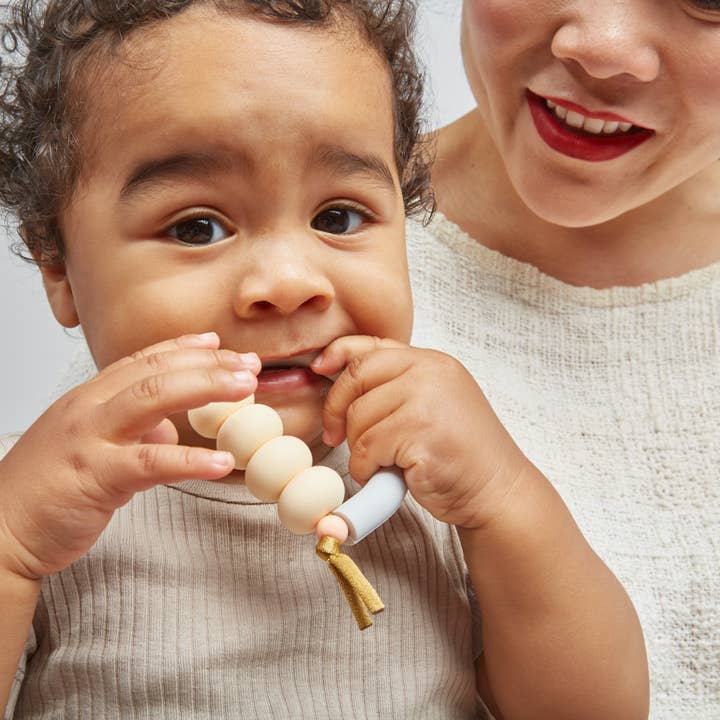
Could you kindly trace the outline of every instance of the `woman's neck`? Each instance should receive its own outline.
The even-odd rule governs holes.
[[[543,272],[569,284],[602,288],[620,285],[637,285],[684,273],[720,261],[720,162],[652,202],[605,223],[585,228],[568,228],[552,224],[535,215],[521,200],[511,184],[503,164],[477,113],[473,112],[440,131],[438,141],[438,157],[433,174],[439,209],[450,219],[483,245],[538,268]]]

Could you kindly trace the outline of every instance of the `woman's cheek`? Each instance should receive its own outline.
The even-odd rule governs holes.
[[[495,45],[500,43],[517,41],[518,35],[530,14],[527,7],[539,4],[531,1],[523,3],[516,1],[504,2],[496,0],[465,0],[464,11],[464,19],[469,40],[481,42],[485,45]]]

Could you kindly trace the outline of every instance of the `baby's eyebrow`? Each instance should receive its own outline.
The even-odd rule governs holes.
[[[188,178],[205,178],[209,173],[221,171],[228,171],[235,167],[248,165],[247,159],[236,155],[231,156],[226,153],[213,153],[189,152],[175,154],[146,160],[135,166],[131,171],[120,192],[120,199],[124,202],[131,202],[138,195],[148,191],[168,180]]]
[[[183,152],[142,161],[132,169],[120,192],[121,202],[131,202],[140,195],[153,189],[168,180],[192,178],[202,179],[211,173],[220,171],[226,172],[238,167],[247,169],[252,163],[246,155],[224,153]],[[396,186],[393,175],[388,165],[380,156],[373,154],[358,154],[336,145],[321,145],[313,149],[307,164],[308,170],[319,165],[340,176],[366,175],[394,191]]]
[[[373,154],[357,154],[337,145],[321,145],[315,149],[308,164],[310,166],[316,164],[324,167],[339,175],[344,176],[363,174],[380,181],[384,185],[394,191],[396,187],[393,175],[388,165],[380,156]]]

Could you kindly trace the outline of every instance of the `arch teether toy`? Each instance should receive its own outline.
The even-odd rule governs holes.
[[[280,522],[294,534],[316,533],[318,540],[315,552],[327,562],[345,594],[360,629],[364,629],[373,624],[369,613],[375,614],[384,609],[382,601],[351,559],[338,551],[341,544],[359,542],[391,517],[400,507],[407,491],[401,470],[397,468],[384,469],[375,474],[359,492],[344,503],[344,483],[339,474],[326,466],[313,466],[311,450],[300,438],[283,435],[283,425],[279,414],[268,406],[254,403],[254,396],[236,403],[213,403],[187,412],[190,424],[203,437],[216,438],[218,449],[231,452],[235,459],[236,469],[245,471],[245,482],[251,493],[264,502],[277,503]]]

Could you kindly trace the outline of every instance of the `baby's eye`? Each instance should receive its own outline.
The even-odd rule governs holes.
[[[367,218],[362,212],[348,208],[336,207],[324,210],[314,217],[311,225],[314,229],[325,233],[339,235],[347,234],[355,231],[363,225]]]
[[[181,221],[175,224],[168,229],[167,234],[182,243],[187,245],[200,246],[207,245],[227,238],[231,234],[225,228],[221,222],[214,218],[206,216],[202,216]]]

